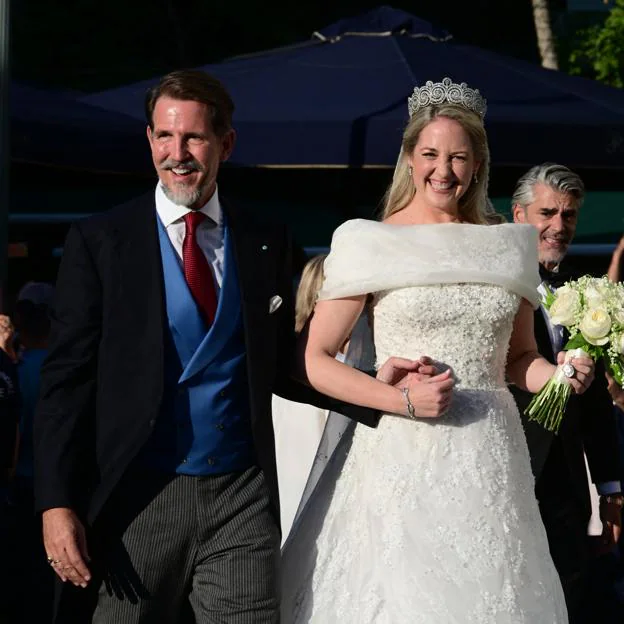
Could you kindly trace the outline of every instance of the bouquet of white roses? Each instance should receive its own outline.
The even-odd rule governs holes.
[[[589,356],[595,361],[603,359],[606,369],[621,387],[624,376],[624,285],[611,282],[607,277],[597,278],[583,276],[577,280],[567,282],[554,292],[546,286],[543,304],[548,311],[552,324],[564,326],[571,336],[564,348],[566,352],[565,364],[558,367],[556,373],[535,396],[525,411],[530,420],[537,421],[550,431],[558,432],[572,390],[567,380],[574,375],[574,369],[568,362],[572,357]]]

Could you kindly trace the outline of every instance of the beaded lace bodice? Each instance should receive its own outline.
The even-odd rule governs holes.
[[[504,387],[505,381],[504,377],[507,348],[520,298],[498,286],[478,284],[448,284],[435,286],[416,286],[381,293],[376,299],[374,307],[375,341],[378,364],[384,363],[392,355],[414,359],[422,355],[428,355],[441,364],[452,368],[459,388],[492,389]]]

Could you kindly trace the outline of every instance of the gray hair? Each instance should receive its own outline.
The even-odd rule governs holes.
[[[534,188],[536,184],[544,184],[561,193],[570,195],[575,198],[579,208],[582,204],[585,194],[585,187],[580,177],[568,168],[562,165],[554,163],[544,163],[533,167],[518,180],[511,200],[512,206],[518,205],[525,209],[534,201]]]

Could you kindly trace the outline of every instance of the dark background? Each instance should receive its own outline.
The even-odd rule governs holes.
[[[216,62],[235,56],[308,40],[314,31],[343,18],[377,7],[378,3],[346,0],[322,1],[181,0],[63,0],[17,0],[12,3],[12,79],[35,86],[81,92],[96,91],[163,74],[174,69]],[[12,163],[10,243],[26,243],[28,256],[10,259],[9,290],[15,292],[26,279],[54,279],[60,250],[69,222],[77,216],[103,210],[153,188],[155,176],[124,176]],[[220,191],[250,210],[260,210],[277,220],[289,222],[301,246],[328,245],[332,230],[348,217],[373,217],[392,174],[391,170],[273,170],[224,167],[220,177]],[[538,63],[539,58],[530,0],[393,1],[392,6],[403,9],[448,30],[459,41]],[[569,1],[551,0],[551,15],[563,69],[577,29],[594,19],[596,15],[568,11]],[[621,191],[621,172],[579,170],[590,190]],[[489,191],[492,197],[507,197],[524,169],[494,168]],[[603,271],[605,257],[596,259],[598,272]],[[613,242],[618,238],[611,233],[599,242]],[[62,135],[57,148],[64,149]],[[46,220],[39,215],[52,215]]]
[[[35,84],[89,91],[102,89],[164,73],[172,69],[221,61],[229,57],[285,45],[310,38],[313,32],[343,17],[361,13],[383,3],[345,0],[321,1],[196,0],[65,0],[61,2],[46,0],[21,0],[13,3],[13,73],[15,78]],[[455,0],[403,2],[396,0],[391,4],[447,29],[458,40],[538,63],[539,59],[530,0]],[[552,0],[550,4],[553,24],[562,40],[578,18],[567,12],[565,0]]]

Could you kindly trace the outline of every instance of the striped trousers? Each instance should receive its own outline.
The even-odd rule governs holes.
[[[258,624],[279,622],[278,573],[280,536],[276,522],[270,510],[268,489],[260,468],[252,467],[244,472],[200,477],[182,475],[158,477],[152,473],[133,470],[124,479],[111,498],[100,520],[100,533],[107,536],[102,544],[102,578],[92,624]]]

